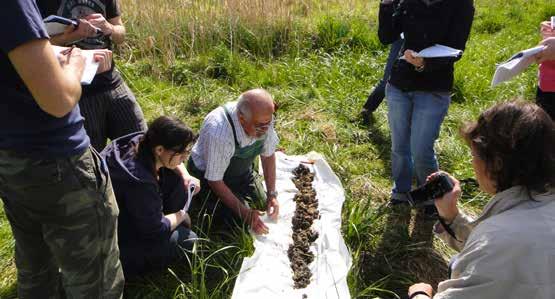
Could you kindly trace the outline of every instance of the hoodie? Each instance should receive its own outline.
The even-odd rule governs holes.
[[[171,226],[169,220],[164,217],[163,210],[164,195],[160,191],[160,186],[149,165],[151,163],[138,158],[135,154],[137,146],[144,132],[137,132],[115,139],[102,151],[101,155],[105,160],[109,170],[115,195],[120,211],[118,222],[118,236],[122,262],[125,268],[136,267],[141,267],[141,262],[146,256],[157,257],[163,263],[169,247],[169,241],[171,233]]]

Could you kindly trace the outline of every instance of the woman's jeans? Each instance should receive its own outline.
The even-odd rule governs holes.
[[[439,135],[441,124],[448,110],[451,98],[449,92],[403,91],[388,83],[386,90],[386,95],[388,106],[388,120],[391,134],[392,146],[392,175],[394,180],[393,197],[397,194],[409,192],[411,188],[413,169],[417,180],[417,185],[421,185],[425,182],[428,175],[438,170],[438,164],[434,149],[434,144]]]

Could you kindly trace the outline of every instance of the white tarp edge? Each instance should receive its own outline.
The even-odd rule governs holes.
[[[276,156],[276,186],[280,208],[279,220],[275,223],[265,215],[262,219],[269,229],[269,234],[262,236],[253,235],[255,251],[251,257],[244,258],[239,275],[236,280],[232,298],[240,299],[301,298],[305,295],[309,298],[350,298],[347,282],[347,275],[351,266],[352,260],[341,234],[341,210],[345,197],[341,182],[321,155],[313,152],[307,154],[303,156],[289,156],[277,151]],[[313,165],[306,164],[315,175],[313,184],[319,204],[321,218],[313,223],[312,228],[319,232],[319,238],[312,244],[311,249],[315,254],[314,261],[309,265],[312,272],[311,283],[304,289],[294,289],[289,259],[286,253],[292,241],[292,219],[295,209],[294,195],[298,192],[292,180],[292,169],[298,166],[299,162],[308,160],[315,161]]]

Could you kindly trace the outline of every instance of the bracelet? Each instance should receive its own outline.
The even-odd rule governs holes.
[[[429,298],[431,297],[425,292],[423,291],[417,291],[413,293],[408,297],[408,299],[412,299],[419,295],[424,295]]]
[[[425,67],[425,66],[424,62],[423,64],[419,66],[415,66],[415,71],[419,72],[423,72]]]
[[[277,198],[278,194],[279,193],[275,190],[266,192],[267,193],[267,197],[273,197]]]

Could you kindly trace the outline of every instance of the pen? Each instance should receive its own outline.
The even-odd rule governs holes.
[[[67,55],[69,56],[74,48],[75,48],[75,45],[72,45],[72,46],[67,49],[66,49],[61,52],[63,55]]]

